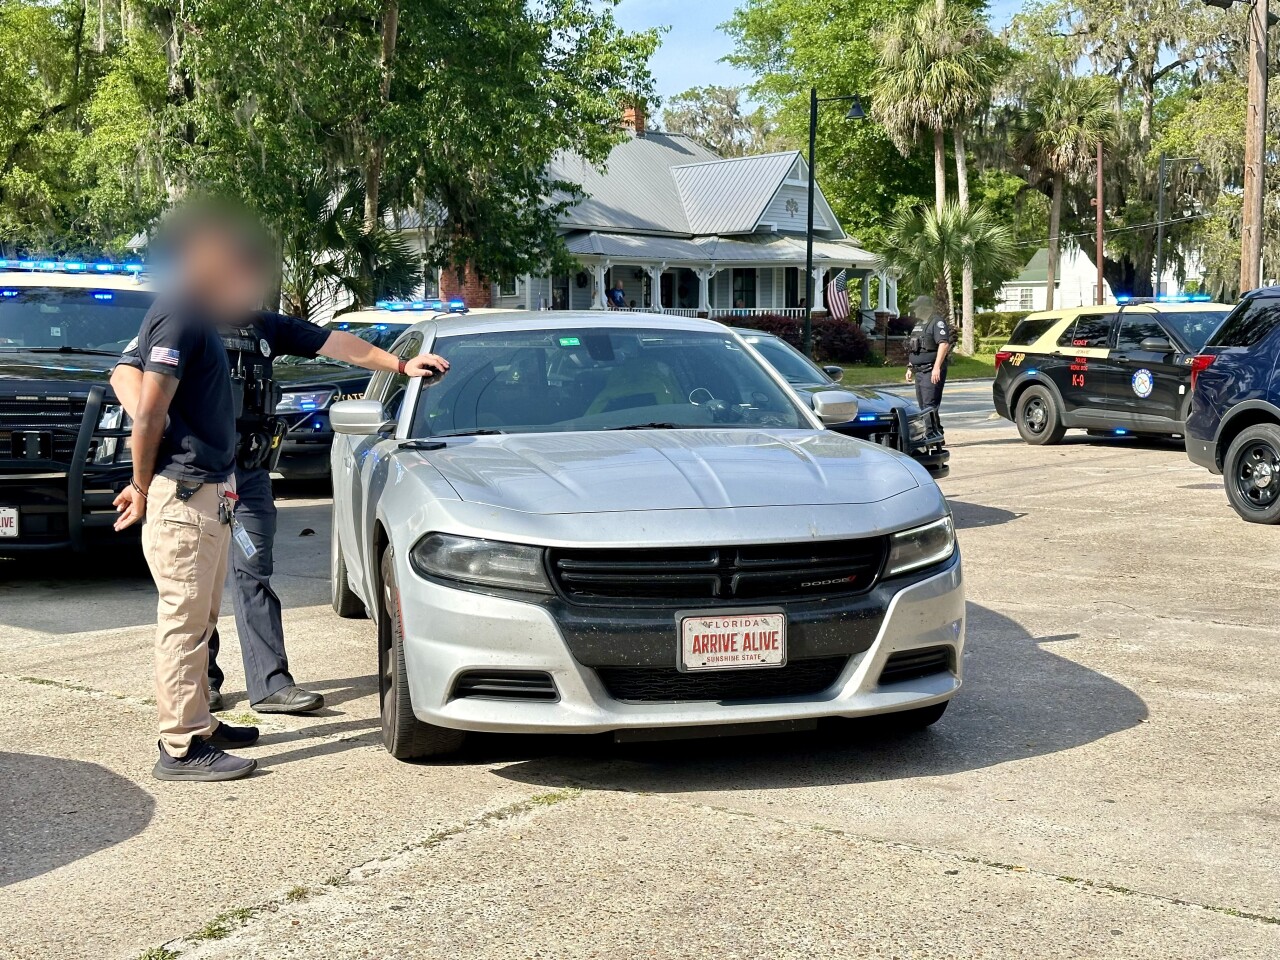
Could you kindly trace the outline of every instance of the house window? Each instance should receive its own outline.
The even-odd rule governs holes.
[[[1034,288],[1026,287],[1010,287],[1005,299],[1006,303],[1016,305],[1015,309],[1022,310],[1034,310]]]
[[[786,268],[784,272],[785,280],[785,298],[784,305],[788,308],[796,308],[800,306],[800,300],[803,295],[800,282],[801,272],[798,268]]]
[[[515,297],[518,293],[518,282],[516,277],[510,277],[502,280],[499,285],[499,296],[504,297]]]
[[[739,268],[732,271],[732,307],[737,308],[756,308],[757,272],[755,268]]]

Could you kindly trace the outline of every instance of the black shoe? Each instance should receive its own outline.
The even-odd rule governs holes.
[[[294,685],[290,685],[268,696],[261,701],[250,705],[253,710],[260,713],[308,713],[324,707],[324,699],[321,694],[306,690]]]
[[[208,745],[202,738],[194,737],[185,757],[175,758],[168,754],[161,742],[159,746],[160,756],[153,770],[153,776],[160,780],[180,781],[213,782],[235,780],[248,776],[256,767],[256,760],[233,756]]]
[[[224,708],[224,701],[221,692],[215,688],[210,688],[209,699],[209,708],[211,713],[221,712]]]
[[[217,749],[232,749],[251,746],[259,739],[259,729],[255,726],[233,726],[220,721],[214,731],[204,739],[208,745]]]

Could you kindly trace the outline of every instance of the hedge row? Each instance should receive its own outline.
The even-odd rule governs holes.
[[[813,318],[813,332],[816,354],[825,360],[836,363],[861,364],[867,362],[871,355],[871,346],[867,335],[857,323],[846,320],[839,320],[828,316]],[[803,319],[772,314],[762,314],[730,318],[730,325],[757,330],[777,336],[799,349],[803,349]]]

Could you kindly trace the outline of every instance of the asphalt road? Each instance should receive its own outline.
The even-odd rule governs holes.
[[[965,688],[939,725],[920,735],[889,738],[868,725],[845,725],[824,733],[620,747],[605,739],[480,737],[458,761],[437,765],[395,763],[379,747],[371,625],[337,619],[327,610],[327,502],[315,488],[283,488],[278,576],[296,675],[327,694],[326,711],[311,718],[262,718],[261,774],[225,787],[155,783],[150,666],[151,589],[141,568],[119,562],[0,565],[0,958],[450,958],[568,957],[1251,958],[1280,957],[1280,773],[1276,531],[1237,522],[1218,485],[1172,444],[1076,440],[1049,449],[1023,446],[1009,424],[948,425],[953,474],[943,482],[959,524],[970,606]],[[228,661],[230,692],[242,689],[239,666]],[[234,627],[225,617],[226,646],[235,651]],[[228,717],[245,713],[241,694]]]
[[[942,420],[946,428],[991,428],[1007,422],[1001,420],[995,413],[992,400],[992,380],[974,380],[948,383],[945,387],[941,407]],[[915,400],[914,385],[906,384],[882,388],[901,396]]]

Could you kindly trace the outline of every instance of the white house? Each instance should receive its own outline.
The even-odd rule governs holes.
[[[1096,267],[1079,247],[1061,250],[1055,287],[1054,308],[1067,308],[1094,304],[1097,282]],[[1032,256],[1018,276],[1004,284],[999,291],[999,301],[995,309],[1001,311],[1038,311],[1046,308],[1048,248],[1039,248]],[[1164,291],[1175,293],[1182,289],[1172,265],[1167,265],[1161,287]],[[1192,276],[1199,274],[1199,261],[1189,255],[1187,261],[1187,275]],[[1103,303],[1114,303],[1113,294],[1109,284],[1103,280]]]

